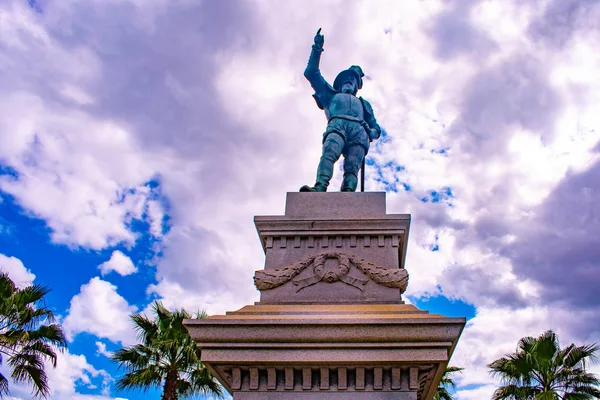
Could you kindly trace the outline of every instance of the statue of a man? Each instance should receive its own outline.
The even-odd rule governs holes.
[[[368,151],[370,141],[380,137],[381,130],[376,120],[370,103],[361,97],[356,96],[357,91],[362,88],[364,74],[361,68],[355,65],[339,73],[334,81],[333,86],[326,82],[319,70],[319,62],[323,50],[324,38],[319,29],[315,36],[309,60],[304,75],[310,83],[315,92],[314,97],[319,108],[324,110],[329,123],[324,134],[322,154],[318,168],[316,182],[313,187],[305,185],[299,190],[303,192],[325,192],[332,177],[334,164],[344,154],[344,173],[341,191],[352,192],[356,191],[358,180],[357,175],[364,158]]]

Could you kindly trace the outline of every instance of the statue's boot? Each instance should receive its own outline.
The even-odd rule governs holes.
[[[351,173],[345,173],[344,176],[340,192],[355,192],[358,184],[358,179],[356,175]]]
[[[305,185],[300,188],[300,192],[326,192],[327,187],[320,183],[316,183],[315,186],[311,187],[312,186]]]

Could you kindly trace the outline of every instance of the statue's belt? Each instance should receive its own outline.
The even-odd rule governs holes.
[[[329,118],[328,122],[330,122],[335,119],[341,119],[360,123],[368,134],[370,130],[370,127],[367,122],[360,118],[352,116],[344,115],[340,115],[338,116],[333,116]]]

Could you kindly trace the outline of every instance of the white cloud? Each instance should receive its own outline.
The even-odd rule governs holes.
[[[147,212],[149,217],[150,223],[150,232],[153,236],[157,237],[161,237],[163,233],[163,218],[165,217],[165,213],[163,208],[160,202],[155,200],[150,200],[147,204]]]
[[[107,121],[97,121],[93,117],[68,109],[56,109],[57,105],[45,104],[37,97],[26,93],[14,93],[6,101],[6,106],[0,114],[0,130],[12,130],[12,135],[0,135],[0,155],[19,172],[18,178],[0,176],[0,190],[15,196],[20,205],[46,221],[52,232],[54,242],[99,249],[122,242],[132,244],[137,237],[127,226],[133,218],[142,219],[146,201],[150,194],[144,183],[152,178],[154,172],[141,154],[135,151],[136,144],[129,134],[120,127]],[[79,130],[84,126],[88,127],[86,135],[81,135]],[[40,133],[41,127],[46,131],[45,135]]]
[[[106,371],[97,369],[90,364],[84,355],[78,355],[67,352],[59,355],[56,369],[48,365],[46,369],[49,378],[49,382],[52,389],[52,394],[50,398],[54,400],[69,400],[81,396],[82,399],[87,397],[76,393],[76,385],[81,384],[90,388],[94,388],[99,379],[103,392],[104,396],[94,396],[90,399],[95,399],[108,398],[109,386],[113,379],[110,376]]]
[[[18,288],[22,288],[27,286],[31,284],[35,279],[35,275],[28,269],[23,265],[22,261],[15,257],[11,257],[0,254],[0,271],[6,272],[10,278],[15,284]]]
[[[487,399],[491,398],[494,391],[495,391],[496,387],[495,385],[484,385],[474,389],[460,390],[456,392],[455,397],[458,400],[476,400]]]
[[[158,284],[149,286],[148,291],[159,296],[164,305],[169,309],[184,308],[191,313],[204,310],[210,315],[219,314],[238,309],[249,303],[245,298],[234,291],[223,291],[220,295],[216,295],[212,292],[202,293],[192,293],[177,283],[172,282],[168,280],[163,280]],[[149,316],[151,304],[145,311]],[[258,302],[258,291],[253,300]]]
[[[71,396],[73,397],[60,397],[52,400],[128,400],[127,398],[117,397],[116,398],[108,396],[104,396],[77,394],[75,394]]]
[[[83,109],[96,103],[95,95],[89,87],[102,81],[103,65],[97,54],[90,48],[82,44],[69,49],[50,31],[55,11],[70,12],[66,9],[50,7],[49,14],[36,14],[23,2],[4,2],[2,6],[2,32],[0,44],[12,57],[3,57],[3,84],[5,90],[0,109],[0,161],[17,171],[18,177],[0,176],[0,190],[10,194],[29,212],[45,220],[51,230],[52,238],[55,242],[98,249],[119,243],[132,244],[137,237],[127,227],[133,218],[141,219],[150,193],[144,185],[156,174],[155,162],[160,164],[159,158],[144,154],[125,125],[112,118],[106,118]],[[31,68],[28,73],[22,73],[21,63],[29,64]],[[36,77],[43,77],[47,84],[36,85]]]
[[[128,304],[126,300],[117,293],[117,287],[108,282],[96,277],[81,287],[80,292],[71,299],[68,315],[64,319],[63,326],[67,335],[71,340],[78,333],[85,332],[93,334],[100,338],[106,338],[115,343],[120,342],[124,345],[135,343],[135,335],[129,315],[137,311],[135,307]]]
[[[69,351],[58,353],[56,369],[50,362],[45,362],[45,367],[51,392],[49,400],[127,400],[122,398],[115,398],[110,396],[110,386],[114,379],[104,370],[96,368],[88,362],[84,355],[70,353]],[[9,386],[11,394],[7,399],[16,400],[26,400],[31,399],[31,387],[27,385],[10,381]],[[89,389],[100,388],[102,395],[88,395],[77,393],[77,387],[81,385]],[[10,376],[10,370],[4,365],[1,367],[3,375]]]
[[[582,317],[594,325],[598,323],[598,309],[575,313],[570,310],[560,307],[541,306],[530,306],[519,309],[513,309],[506,307],[478,307],[476,316],[468,322],[450,363],[465,368],[464,373],[456,376],[460,386],[471,385],[486,385],[487,388],[477,389],[487,393],[491,385],[499,384],[489,373],[486,365],[505,355],[516,351],[518,342],[523,337],[528,336],[537,337],[547,330],[552,330],[559,336],[561,348],[573,343],[577,345],[596,342],[599,332],[595,332],[596,338],[582,332],[586,323],[581,321]],[[466,399],[475,398],[466,393],[460,394]]]
[[[97,350],[96,354],[105,356],[106,357],[110,358],[113,354],[112,352],[108,351],[105,343],[97,341],[98,342],[95,342],[97,349]]]
[[[109,260],[99,265],[98,269],[99,268],[103,276],[107,274],[112,271],[116,272],[122,276],[126,276],[137,272],[137,269],[130,258],[118,250],[114,250]]]

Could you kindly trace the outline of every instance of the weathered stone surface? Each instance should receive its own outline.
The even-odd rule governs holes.
[[[285,215],[289,217],[321,218],[336,219],[360,219],[379,216],[386,214],[385,192],[333,192],[311,193],[292,193],[287,193]]]
[[[305,260],[311,260],[320,255],[340,254],[355,260],[364,260],[363,265],[370,264],[380,271],[401,269],[404,279],[409,280],[403,268],[410,224],[410,215],[389,215],[385,213],[385,193],[287,193],[286,216],[256,216],[255,223],[266,255],[264,271],[258,271],[256,277],[257,288],[261,291],[261,303],[354,303],[358,302],[379,303],[402,303],[401,294],[406,289],[406,282],[400,283],[401,279],[388,272],[387,277],[392,277],[399,283],[390,285],[375,278],[357,263],[352,263],[342,276],[335,271],[340,265],[333,256],[328,258],[324,265],[310,264],[298,265]],[[285,282],[274,285],[265,285],[263,277],[272,282],[284,277]],[[298,281],[315,282],[307,286],[299,286]],[[315,276],[324,276],[320,281],[315,281]]]
[[[276,305],[258,304],[202,320],[189,320],[185,323],[193,338],[202,348],[202,360],[230,392],[234,392],[234,399],[253,399],[258,393],[270,399],[270,392],[279,394],[281,399],[297,399],[287,395],[299,392],[310,393],[310,399],[385,399],[389,398],[424,399],[432,389],[433,377],[445,368],[465,323],[465,318],[450,318],[428,313],[408,304],[302,305]]]
[[[405,269],[397,268],[387,268],[379,266],[359,257],[339,251],[328,251],[314,254],[283,268],[258,271],[254,275],[255,286],[263,292],[262,302],[268,303],[273,297],[276,301],[280,292],[289,292],[290,286],[283,289],[274,290],[291,282],[294,286],[293,302],[298,303],[304,299],[308,302],[319,296],[320,302],[339,303],[347,300],[345,296],[340,296],[340,293],[352,291],[348,286],[354,289],[354,293],[350,293],[352,302],[359,300],[363,302],[381,302],[385,295],[390,296],[388,302],[400,302],[400,294],[405,291],[408,283],[408,274]],[[335,293],[322,293],[323,289],[321,283],[334,284],[338,283]],[[290,302],[287,298],[278,303]],[[397,289],[392,291],[385,288]]]
[[[315,392],[311,391],[310,393],[289,392],[283,393],[267,393],[261,392],[257,393],[249,392],[239,392],[234,395],[234,400],[300,400],[304,399],[319,400],[402,400],[417,400],[417,394],[413,392],[381,392],[377,393],[349,392],[339,392],[331,393]]]

